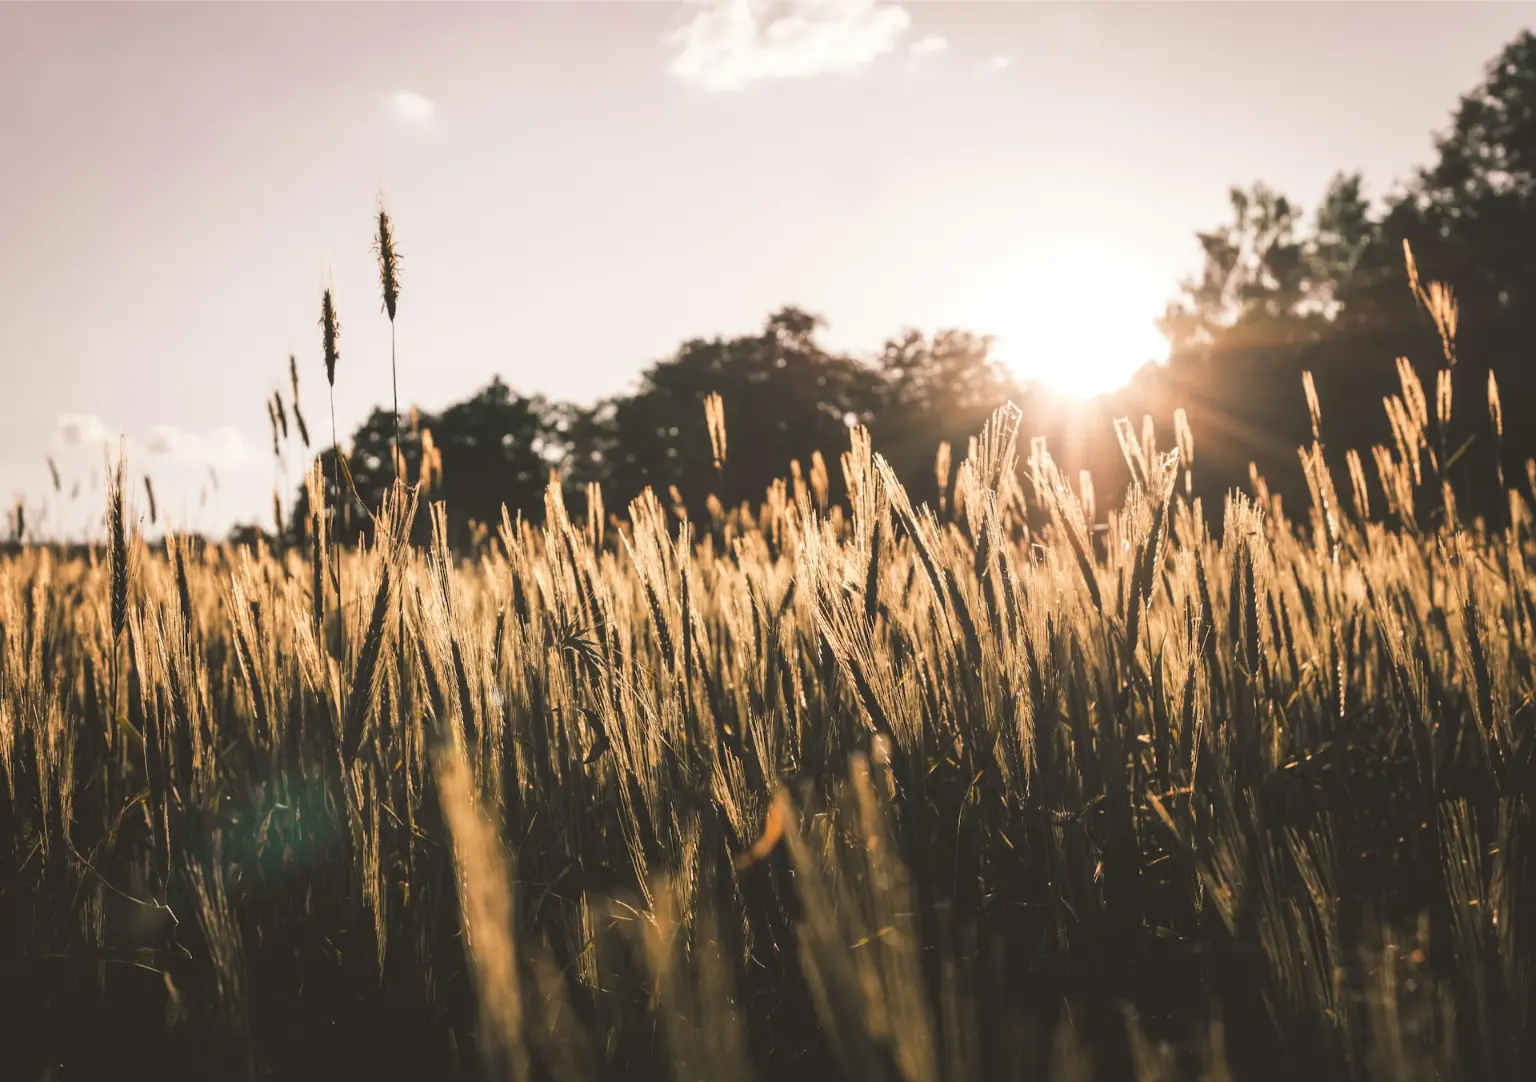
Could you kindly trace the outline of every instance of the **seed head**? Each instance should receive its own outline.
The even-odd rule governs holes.
[[[272,399],[267,399],[266,404],[272,436],[272,446],[274,457],[280,457],[281,453],[279,433],[279,425],[275,407]]]
[[[1320,404],[1313,376],[1310,370],[1303,371],[1303,385],[1311,422],[1314,440],[1320,440]]]
[[[705,397],[704,406],[707,426],[716,470],[720,469],[726,458],[727,448],[724,408],[722,397],[717,393],[711,393]]]
[[[300,402],[298,368],[295,354],[290,353],[289,364],[289,370],[292,398],[292,413],[302,444],[307,450],[310,446],[310,439],[305,419],[301,409]]]
[[[289,439],[287,413],[280,395],[280,391],[274,391],[272,401],[273,409],[281,431],[281,436],[284,441]]]
[[[421,433],[421,456],[419,481],[424,491],[430,491],[440,483],[442,474],[442,461],[440,449],[436,445],[430,429],[422,428]]]
[[[114,641],[120,639],[126,626],[130,574],[129,567],[130,552],[128,543],[125,504],[125,480],[124,453],[120,446],[115,468],[108,461],[108,558],[111,581],[111,616]]]
[[[391,219],[381,203],[377,218],[377,233],[374,247],[379,263],[384,308],[391,322],[395,321],[398,293],[398,269],[400,257],[395,245]]]
[[[322,300],[322,313],[320,322],[323,338],[323,352],[328,382],[333,388],[336,363],[339,358],[338,348],[339,326],[331,288],[325,288]]]
[[[950,441],[941,441],[938,446],[935,458],[935,475],[938,487],[941,509],[943,508],[950,477],[952,450]]]

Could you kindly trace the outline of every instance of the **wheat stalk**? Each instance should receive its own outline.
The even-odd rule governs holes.
[[[400,257],[394,240],[392,223],[381,196],[377,216],[377,229],[375,241],[375,253],[378,260],[383,304],[390,323],[391,343],[391,366],[393,405],[392,415],[397,481],[400,477],[401,457],[395,325],[399,287],[399,267]]]

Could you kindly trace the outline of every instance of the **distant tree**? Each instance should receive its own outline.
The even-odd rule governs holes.
[[[1304,243],[1304,259],[1307,275],[1306,291],[1309,301],[1325,315],[1332,316],[1339,312],[1343,297],[1356,283],[1365,255],[1380,238],[1380,226],[1364,193],[1362,175],[1336,173],[1315,213],[1312,234]]]
[[[569,428],[574,479],[603,481],[606,506],[619,513],[648,486],[666,503],[669,486],[676,485],[690,511],[699,516],[711,492],[727,505],[760,501],[773,480],[787,476],[795,459],[808,471],[811,452],[822,451],[835,488],[840,482],[835,459],[847,445],[847,426],[871,421],[880,403],[879,377],[855,359],[828,352],[817,339],[821,319],[791,306],[769,316],[761,333],[732,339],[690,340],[673,357],[655,364],[643,374],[637,391],[578,414]],[[702,403],[711,392],[723,396],[728,446],[724,469],[716,471]]]
[[[1536,328],[1536,197],[1536,36],[1524,31],[1487,68],[1483,82],[1460,100],[1450,128],[1436,139],[1437,161],[1419,173],[1391,224],[1416,244],[1426,273],[1450,282],[1461,300],[1468,327],[1491,320],[1510,331]]]
[[[559,469],[565,450],[560,428],[563,414],[540,397],[519,397],[497,376],[487,386],[468,399],[437,414],[417,412],[414,423],[402,426],[400,436],[405,478],[413,482],[421,480],[424,450],[430,440],[440,462],[425,493],[426,501],[444,500],[454,541],[463,540],[472,520],[494,530],[500,519],[501,507],[536,518],[542,517],[543,495],[552,469]],[[394,414],[377,408],[354,434],[346,460],[359,500],[370,510],[377,509],[393,480]],[[368,518],[355,506],[341,517],[336,536],[351,541],[365,531]],[[307,494],[300,489],[292,518],[296,531],[308,516]],[[328,489],[332,476],[330,448],[320,455]],[[425,515],[416,525],[417,536],[424,539],[429,528]],[[328,499],[336,507],[336,492],[328,491]]]
[[[1456,224],[1482,218],[1501,206],[1529,205],[1536,194],[1536,37],[1526,30],[1509,43],[1486,68],[1483,82],[1460,100],[1451,128],[1436,139],[1437,161],[1421,173],[1415,200],[1426,214],[1448,231]]]
[[[1358,177],[1339,177],[1335,181],[1319,213],[1320,228],[1313,237],[1302,236],[1303,221],[1299,207],[1261,183],[1228,192],[1232,218],[1226,225],[1196,235],[1204,257],[1200,275],[1185,280],[1161,323],[1176,363],[1209,357],[1219,345],[1228,350],[1293,344],[1316,335],[1319,322],[1335,309],[1334,283],[1361,237],[1356,215],[1363,212]]]
[[[560,413],[540,396],[516,396],[498,377],[473,397],[442,412],[428,424],[441,457],[441,478],[430,497],[444,500],[454,529],[464,528],[470,519],[493,528],[499,523],[502,506],[535,518],[542,518],[543,498],[552,471],[558,471],[566,452],[560,430]]]
[[[245,523],[233,525],[226,538],[227,543],[237,548],[246,548],[254,551],[260,545],[271,547],[279,541],[268,531],[256,523]]]
[[[1326,442],[1333,454],[1389,438],[1378,410],[1358,408],[1396,390],[1395,358],[1407,356],[1432,388],[1433,370],[1446,363],[1439,335],[1425,307],[1408,287],[1403,245],[1411,245],[1422,281],[1448,284],[1458,304],[1457,363],[1452,374],[1455,407],[1447,444],[1465,450],[1457,470],[1464,501],[1496,514],[1503,510],[1492,455],[1501,450],[1505,475],[1520,476],[1524,458],[1536,453],[1536,427],[1517,420],[1536,412],[1536,367],[1528,360],[1536,325],[1536,37],[1526,31],[1502,50],[1476,88],[1461,98],[1448,128],[1435,140],[1436,157],[1373,212],[1358,175],[1338,175],[1306,229],[1291,205],[1261,185],[1232,193],[1233,221],[1198,237],[1205,257],[1201,275],[1185,282],[1164,323],[1178,368],[1192,361],[1208,362],[1168,379],[1233,445],[1230,482],[1239,483],[1245,453],[1272,479],[1294,471],[1281,452],[1294,438],[1310,439],[1285,418],[1298,411],[1302,372],[1312,372],[1325,413]],[[1509,427],[1500,438],[1490,428],[1486,398],[1490,371],[1497,378]]]
[[[1009,369],[992,355],[993,339],[950,328],[929,337],[914,329],[886,342],[878,363],[882,382],[882,404],[871,428],[876,449],[886,456],[916,498],[937,504],[936,453],[941,443],[949,442],[955,467],[964,459],[968,439],[975,435],[993,411],[1008,401],[1022,401],[1024,391]]]
[[[1025,435],[1046,435],[1063,466],[1092,468],[1103,492],[1127,482],[1109,421],[1150,415],[1169,436],[1174,408],[1185,408],[1196,436],[1195,492],[1216,515],[1226,490],[1247,485],[1250,461],[1292,505],[1307,499],[1294,451],[1312,438],[1301,375],[1311,371],[1324,409],[1323,441],[1337,469],[1344,451],[1391,439],[1376,403],[1397,388],[1396,357],[1408,356],[1431,386],[1441,344],[1424,307],[1408,288],[1402,247],[1411,244],[1423,279],[1448,282],[1459,302],[1456,442],[1473,445],[1459,469],[1495,476],[1487,457],[1501,448],[1505,476],[1523,476],[1523,459],[1536,453],[1536,366],[1528,359],[1536,331],[1536,36],[1524,32],[1501,52],[1436,141],[1436,159],[1389,197],[1373,205],[1359,173],[1338,173],[1312,215],[1261,182],[1229,191],[1229,220],[1197,235],[1201,269],[1182,283],[1162,322],[1173,362],[1110,396],[1071,407],[1025,388],[991,354],[991,340],[958,330],[901,333],[869,365],[823,347],[820,318],[791,306],[774,312],[756,335],[688,341],[642,374],[636,390],[587,408],[515,395],[501,381],[401,434],[406,477],[419,478],[426,431],[442,456],[442,477],[429,497],[445,499],[456,538],[473,519],[493,526],[502,507],[538,518],[549,471],[559,468],[574,511],[591,481],[603,485],[605,505],[616,514],[648,486],[667,502],[673,485],[696,518],[713,492],[727,505],[760,500],[771,483],[821,450],[835,497],[849,424],[861,423],[919,500],[935,501],[934,452],[947,441],[955,465],[991,411],[1011,398],[1022,405]],[[375,507],[393,477],[391,413],[377,410],[356,432],[347,463],[363,503]],[[711,392],[723,396],[728,446],[726,462],[717,469],[703,406]],[[1499,441],[1488,431],[1486,389],[1490,370],[1500,385],[1508,427]],[[339,532],[353,537],[366,519],[353,513]],[[1479,507],[1501,502],[1486,486],[1475,495]],[[292,522],[306,518],[302,493]]]

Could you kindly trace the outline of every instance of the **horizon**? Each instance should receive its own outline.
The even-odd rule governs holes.
[[[221,470],[221,493],[205,524],[212,533],[264,516],[273,482],[260,399],[287,385],[287,355],[298,354],[307,412],[318,432],[326,406],[316,321],[322,284],[334,280],[343,334],[335,403],[343,434],[389,398],[389,335],[368,247],[376,195],[385,194],[404,258],[399,324],[401,405],[438,409],[500,377],[516,391],[586,404],[632,387],[642,369],[690,339],[750,333],[785,303],[825,316],[827,345],[867,359],[905,327],[1001,335],[1000,352],[1025,379],[1053,375],[1048,361],[1024,353],[1033,336],[1060,355],[1087,325],[1105,337],[1066,369],[1119,365],[1119,354],[1157,350],[1147,332],[1199,255],[1193,234],[1222,220],[1228,188],[1260,177],[1310,211],[1335,171],[1359,169],[1376,199],[1432,156],[1434,133],[1536,6],[1294,7],[860,4],[129,8],[0,6],[0,93],[18,105],[0,119],[0,140],[20,166],[1,179],[0,288],[13,311],[0,325],[0,354],[32,409],[0,435],[0,494],[32,504],[49,489],[49,454],[76,480],[101,471],[100,443],[128,437],[134,476],[149,471],[171,520],[198,523],[193,499],[210,463]],[[1115,382],[1111,371],[1081,386],[1090,391]],[[1268,80],[1247,79],[1261,56]]]

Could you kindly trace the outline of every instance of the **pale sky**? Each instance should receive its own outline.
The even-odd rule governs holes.
[[[1009,359],[1034,376],[1071,369],[1079,339],[1051,329],[1076,319],[1101,355],[1153,351],[1150,323],[1197,260],[1193,232],[1225,219],[1227,187],[1261,178],[1311,209],[1336,170],[1362,169],[1375,196],[1431,158],[1432,137],[1501,46],[1533,20],[1533,4],[1054,5],[866,2],[168,6],[0,3],[0,371],[11,408],[0,431],[0,500],[26,499],[34,523],[50,498],[48,527],[77,535],[100,510],[100,439],[128,437],[132,475],[153,474],[163,513],[181,525],[222,530],[234,519],[269,521],[274,470],[263,399],[287,382],[287,353],[299,354],[305,410],[315,435],[330,433],[317,318],[322,284],[334,280],[343,333],[335,410],[343,434],[389,395],[388,331],[369,247],[376,193],[385,192],[404,257],[399,323],[401,401],[440,409],[499,375],[517,390],[588,402],[630,386],[641,369],[691,337],[749,333],[787,302],[825,315],[831,344],[870,357],[904,326],[1000,333]],[[48,456],[85,485],[76,504],[49,496]],[[224,482],[206,509],[197,500],[210,460]]]

